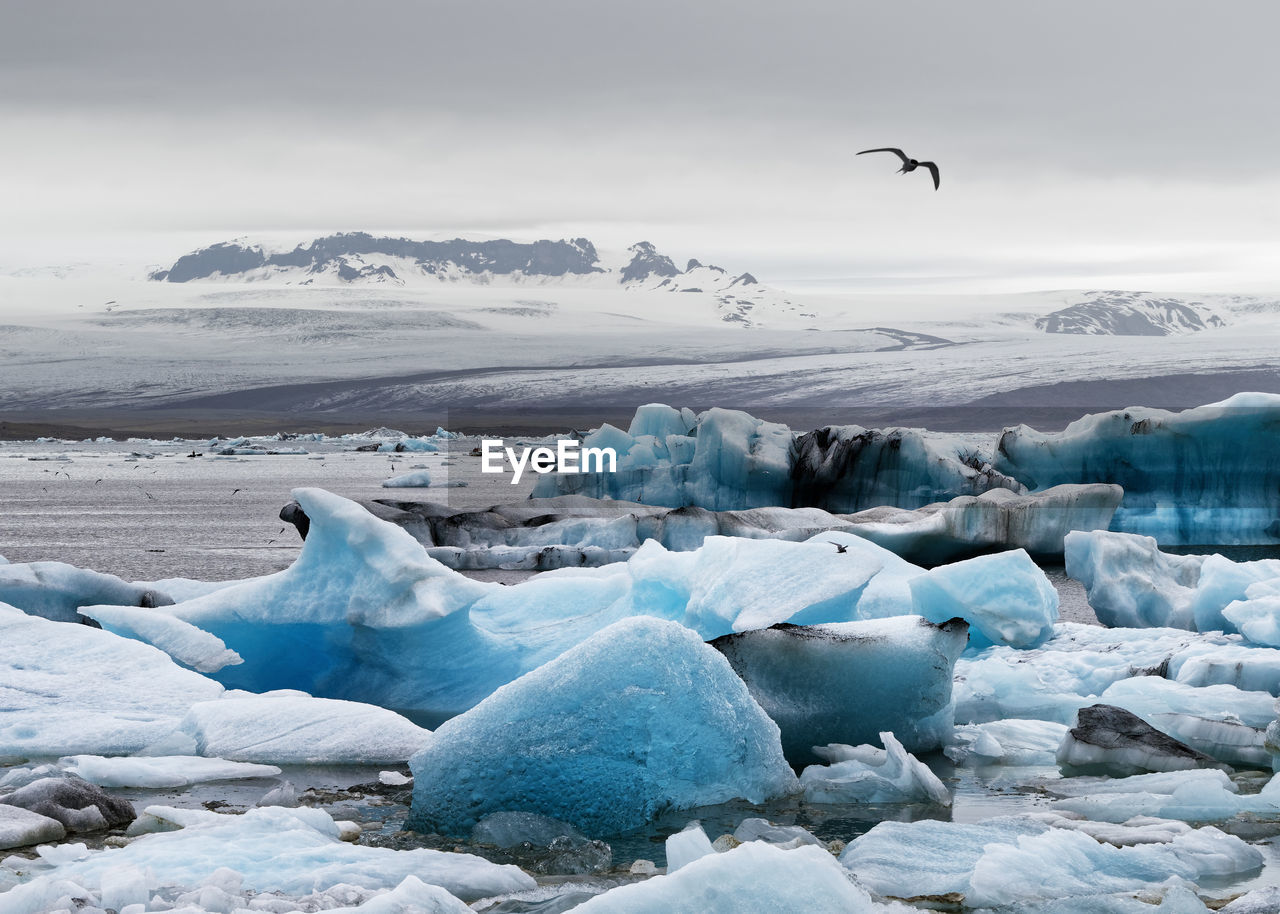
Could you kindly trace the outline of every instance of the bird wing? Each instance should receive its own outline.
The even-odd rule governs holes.
[[[918,165],[928,168],[932,176],[935,187],[935,191],[940,187],[940,178],[938,166],[934,163],[930,161],[922,161]]]
[[[858,155],[875,152],[891,152],[898,156],[904,164],[909,163],[909,158],[902,150],[897,148],[888,147],[886,148],[880,148],[864,150],[857,153]]]

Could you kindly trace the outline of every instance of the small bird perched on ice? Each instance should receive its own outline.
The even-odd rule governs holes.
[[[902,166],[897,173],[909,173],[920,167],[925,167],[930,171],[936,191],[940,185],[939,169],[933,161],[919,161],[906,155],[901,149],[889,147],[865,150],[858,152],[857,155],[876,152],[892,152],[902,160]]]

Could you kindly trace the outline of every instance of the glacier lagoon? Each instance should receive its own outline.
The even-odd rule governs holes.
[[[176,606],[217,604],[239,589],[253,591],[253,582],[220,588],[188,578],[248,577],[294,569],[293,593],[304,593],[319,580],[304,560],[298,568],[298,533],[274,519],[293,482],[318,483],[373,505],[384,478],[421,463],[435,480],[461,482],[468,473],[461,453],[355,453],[350,442],[290,442],[309,454],[241,454],[215,459],[185,457],[187,444],[43,444],[12,446],[13,462],[3,468],[24,479],[28,498],[35,472],[69,504],[90,504],[103,486],[112,486],[121,505],[108,525],[129,517],[123,527],[161,519],[169,526],[148,531],[149,545],[115,547],[124,561],[116,566],[93,561],[91,538],[44,521],[47,544],[37,556],[30,545],[0,548],[14,566],[51,557],[50,548],[80,539],[84,557],[71,565],[119,573],[126,581],[146,584],[114,598],[130,605],[98,610],[105,631],[75,625],[90,640],[81,649],[94,657],[101,642],[135,659],[110,661],[101,669],[143,664],[140,682],[175,682],[166,707],[153,709],[147,723],[151,778],[156,770],[191,771],[196,766],[181,759],[209,753],[279,769],[281,773],[177,788],[109,787],[127,795],[141,814],[133,835],[77,833],[26,864],[8,860],[0,871],[0,898],[43,911],[79,891],[98,902],[181,901],[196,910],[214,910],[230,901],[274,898],[282,911],[299,898],[318,908],[365,905],[369,909],[449,910],[450,899],[410,880],[403,868],[412,864],[457,898],[475,899],[481,893],[559,911],[574,892],[603,910],[659,910],[673,898],[693,898],[708,881],[741,886],[744,898],[759,900],[787,880],[804,878],[826,888],[799,902],[815,910],[894,910],[891,898],[934,894],[921,869],[872,863],[879,842],[899,840],[877,831],[880,821],[905,827],[902,839],[914,847],[938,847],[938,885],[959,894],[973,911],[997,904],[1030,911],[1058,896],[1074,900],[1066,910],[1151,910],[1150,901],[1162,899],[1167,910],[1204,910],[1203,900],[1225,899],[1256,888],[1255,902],[1274,877],[1275,855],[1270,838],[1280,830],[1267,790],[1267,716],[1280,686],[1273,648],[1237,634],[1157,628],[1103,628],[1044,617],[1049,630],[989,627],[992,633],[1006,632],[1003,642],[984,647],[973,641],[951,669],[955,732],[939,748],[915,750],[947,790],[951,806],[934,801],[884,802],[875,746],[835,749],[829,766],[809,766],[809,782],[824,784],[824,795],[872,798],[857,802],[811,802],[817,794],[781,791],[777,797],[666,809],[639,828],[620,834],[592,833],[522,850],[498,849],[463,834],[429,835],[400,831],[409,812],[408,777],[419,769],[409,763],[417,736],[407,727],[376,764],[351,765],[353,751],[324,738],[325,731],[349,731],[354,721],[377,714],[373,706],[349,719],[321,703],[335,699],[297,694],[299,683],[245,682],[225,685],[210,676],[252,665],[252,637],[237,644],[232,630],[205,632],[223,643],[214,645],[199,636],[198,614],[187,617],[165,605],[146,607],[140,591],[167,593]],[[749,632],[787,617],[808,627],[816,623],[861,624],[824,617],[824,600],[878,607],[876,618],[907,618],[913,591],[934,592],[923,583],[928,570],[853,543],[857,533],[826,528],[826,532],[771,547],[768,536],[752,536],[742,555],[755,575],[734,588],[741,571],[730,571],[719,585],[706,574],[734,553],[713,559],[723,534],[714,532],[660,558],[640,555],[652,577],[627,572],[628,614],[670,613],[670,595],[655,603],[636,590],[640,582],[696,582],[684,597],[680,624],[707,638],[720,630],[704,627],[712,618]],[[1058,786],[1078,779],[1064,777],[1052,757],[1079,709],[1100,702],[1116,704],[1210,753],[1233,751],[1233,770],[1225,782],[1140,782],[1130,786],[1116,776],[1108,782],[1120,786],[1104,813],[1088,805],[1082,817],[1074,793]],[[529,570],[499,568],[473,573],[475,578],[498,577],[509,585],[461,578],[441,595],[430,596],[430,580],[453,581],[449,567],[438,566],[425,577],[404,578],[405,567],[432,568],[429,548],[419,558],[411,549],[411,529],[399,524],[381,531],[375,519],[359,520],[354,508],[336,506],[333,515],[347,535],[328,541],[318,526],[314,535],[330,566],[345,549],[383,557],[353,577],[356,582],[340,616],[353,633],[336,638],[335,618],[323,620],[325,656],[345,644],[365,643],[384,623],[367,614],[376,606],[361,606],[359,597],[382,593],[390,581],[408,593],[401,605],[445,620],[459,613],[447,600],[501,589],[521,594]],[[245,857],[218,850],[233,845],[252,849],[264,834],[285,835],[305,848],[314,872],[326,871],[334,881],[360,871],[362,890],[341,889],[338,881],[302,885],[280,864],[253,867]],[[37,775],[65,779],[69,771],[96,772],[106,763],[91,762],[93,746],[67,744],[63,752],[26,756],[15,740],[16,752],[0,747],[11,783]],[[605,592],[620,586],[619,572],[636,562],[635,551],[601,567],[538,575],[538,589],[550,593]],[[475,486],[414,493],[450,511],[486,509],[506,496]],[[1020,593],[1042,595],[1050,578],[1057,577],[1055,594],[1080,596],[1081,587],[1064,580],[1064,572],[1051,564],[1043,580],[1026,589],[1005,569],[973,575],[973,581],[1008,581],[1000,604]],[[723,600],[737,603],[752,589],[790,594],[791,614],[723,612]],[[484,617],[501,622],[506,636],[554,654],[564,642],[512,626],[516,615],[499,604],[524,602],[504,597]],[[222,536],[229,544],[218,566],[232,573],[184,572],[182,549],[203,553],[205,541]],[[473,857],[443,857],[428,866],[416,859],[361,854],[361,847],[411,855],[419,848],[453,855],[458,848],[494,858],[494,870]],[[504,867],[514,863],[529,873],[578,871],[565,885],[534,885]],[[948,590],[948,600],[973,615],[971,629],[985,618],[973,612],[982,602],[981,591]],[[710,858],[693,838],[674,841],[692,818],[702,822],[702,833],[716,841]],[[254,730],[285,731],[284,720],[307,725],[295,739],[272,745]],[[682,866],[670,875],[649,877],[641,859],[668,864],[668,851],[678,852]],[[229,543],[243,540],[238,524],[252,524],[262,533],[257,545],[237,552]],[[239,517],[219,531],[194,522],[200,509],[205,519],[224,511]],[[949,822],[995,829],[975,845],[979,832],[938,830],[928,822]],[[798,600],[793,596],[826,579],[846,582],[833,589]],[[180,890],[147,883],[147,870],[169,874]],[[73,712],[79,699],[73,676],[60,703]],[[52,681],[60,681],[59,656],[56,652],[42,661]],[[347,852],[348,819],[361,823],[363,835]],[[45,582],[72,585],[72,571],[63,575],[45,570]],[[796,558],[825,543],[821,558],[810,565]],[[761,817],[775,824],[763,832],[747,830],[746,823]],[[593,841],[608,843],[611,861],[603,867]],[[199,665],[216,666],[229,655],[235,653],[243,660],[200,673]],[[1126,809],[1152,820],[1111,822]],[[98,592],[84,587],[84,609],[101,599]],[[189,517],[174,509],[185,499],[198,503]],[[251,812],[255,804],[269,795],[272,802],[263,814]],[[70,622],[25,622],[26,627],[69,626]],[[145,686],[138,686],[136,707],[147,704]],[[914,756],[906,756],[895,770],[910,771]],[[100,745],[100,755],[118,755],[107,740]],[[327,819],[306,811],[313,804],[325,808]],[[152,476],[148,483],[133,483],[127,474]],[[698,571],[698,557],[705,552],[712,564]],[[62,725],[82,732],[72,713]],[[1241,746],[1260,746],[1261,754],[1242,754]],[[252,759],[234,745],[258,747]],[[30,643],[41,644],[56,640],[37,633]],[[177,623],[156,625],[153,616],[176,619]],[[375,740],[360,736],[354,741],[367,749]],[[233,499],[251,493],[254,499],[238,506]],[[1135,689],[1144,680],[1167,687]],[[173,549],[179,554],[145,552],[146,548]],[[326,513],[311,505],[314,524]],[[151,458],[134,456],[134,450],[156,452]],[[245,480],[263,488],[246,494]],[[82,654],[76,662],[82,671],[90,661]],[[281,715],[278,722],[265,712],[272,706]],[[245,814],[211,819],[219,811]],[[218,870],[219,864],[235,871],[236,878]],[[768,570],[784,555],[772,580]],[[491,623],[485,634],[490,640],[498,630]],[[56,772],[38,771],[41,764],[52,764]],[[1224,723],[1236,727],[1224,741]],[[198,861],[175,869],[177,859]],[[291,539],[268,544],[282,532]],[[36,658],[24,649],[24,664]],[[61,755],[81,760],[62,764]],[[73,557],[71,549],[51,555]],[[348,669],[368,667],[362,659]],[[938,572],[958,563],[942,562]],[[388,550],[382,540],[400,545]],[[287,805],[301,797],[302,807]],[[152,504],[173,497],[167,506]],[[15,858],[31,859],[27,850]],[[851,873],[860,885],[847,883]],[[304,735],[319,739],[308,745]]]

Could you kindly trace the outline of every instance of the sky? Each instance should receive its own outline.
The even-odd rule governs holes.
[[[1280,291],[1280,54],[1280,5],[1264,0],[1212,4],[1182,0],[975,0],[648,2],[529,0],[182,2],[7,0],[0,15],[0,268],[116,257],[161,264],[194,247],[238,236],[302,239],[330,231],[361,230],[418,236],[588,237],[603,248],[649,239],[678,260],[692,256],[793,288],[1009,291],[1051,288],[1149,288],[1168,291]],[[925,172],[898,176],[896,158],[857,150],[892,145],[940,165],[942,188],[935,193]]]

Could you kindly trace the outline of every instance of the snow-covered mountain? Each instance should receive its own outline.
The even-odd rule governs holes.
[[[637,242],[610,264],[586,238],[521,242],[503,239],[423,241],[357,232],[328,235],[287,250],[271,250],[262,244],[239,241],[217,243],[182,256],[169,267],[148,274],[152,280],[174,283],[217,280],[270,282],[300,285],[355,285],[382,284],[400,286],[442,282],[484,284],[495,283],[608,287],[712,295],[717,313],[723,321],[744,326],[757,326],[765,313],[792,312],[791,317],[807,317],[780,292],[758,282],[750,273],[732,274],[722,268],[690,259],[683,270],[648,241]]]
[[[1112,291],[1090,291],[1083,293],[1084,300],[1037,319],[1036,328],[1049,333],[1133,336],[1163,336],[1195,332],[1226,325],[1226,321],[1212,308],[1200,301],[1188,301],[1167,297],[1158,297],[1148,292]]]

